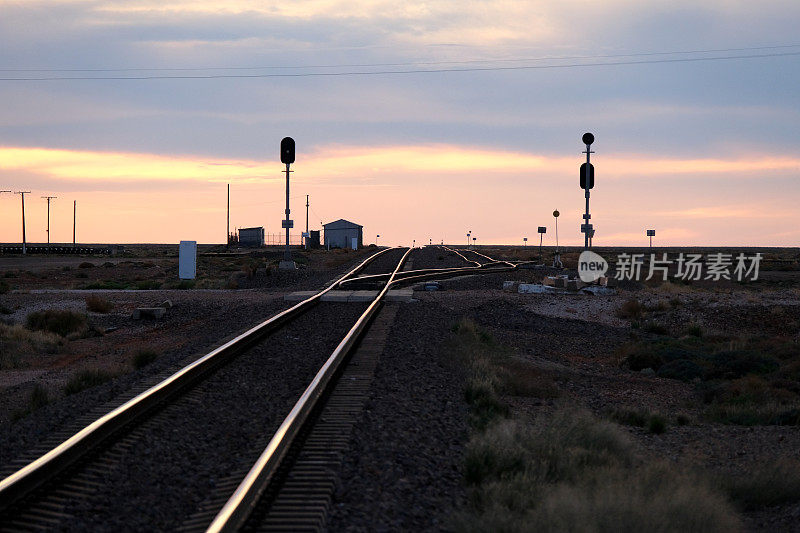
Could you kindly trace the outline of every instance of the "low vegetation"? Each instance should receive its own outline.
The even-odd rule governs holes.
[[[558,396],[559,390],[553,378],[531,364],[513,356],[509,350],[497,344],[493,338],[478,328],[474,322],[465,319],[453,327],[454,334],[449,351],[468,371],[468,375],[465,388],[465,397],[471,408],[471,424],[477,428],[484,428],[497,418],[508,415],[508,407],[501,399],[501,395],[547,398],[554,398]]]
[[[88,311],[100,313],[109,313],[114,307],[113,303],[106,299],[98,295],[90,295],[85,298],[86,306]]]
[[[28,329],[36,331],[48,331],[64,337],[73,333],[80,333],[87,329],[87,319],[85,314],[67,310],[47,309],[49,310],[37,311],[29,314],[26,319],[26,325]]]
[[[0,294],[5,294],[9,292],[10,288],[9,284],[4,281],[0,280]]]
[[[158,357],[158,353],[151,349],[141,349],[137,351],[132,360],[132,365],[134,369],[138,370],[146,366],[155,361]]]
[[[24,417],[46,405],[50,402],[48,391],[40,384],[36,384],[29,394],[26,405],[22,408],[17,410],[12,413],[12,420],[18,420]]]
[[[785,458],[780,460],[766,463],[757,463],[752,470],[735,475],[731,475],[721,478],[719,483],[729,495],[732,500],[744,510],[752,510],[781,504],[794,503],[800,501],[800,461]]]
[[[515,373],[513,359],[507,351],[469,321],[463,321],[455,327],[451,351],[467,368],[466,397],[470,405],[472,434],[465,456],[465,479],[468,485],[468,501],[453,518],[453,528],[458,531],[474,532],[573,531],[739,531],[741,527],[734,510],[721,493],[713,489],[705,480],[661,463],[643,464],[635,455],[629,437],[614,423],[598,419],[584,411],[562,406],[533,420],[512,414],[504,399],[515,392],[508,376]],[[550,399],[559,393],[554,380],[531,367],[540,385],[525,392]],[[666,428],[666,421],[658,415],[641,416],[641,422],[656,434]]]
[[[614,409],[609,414],[609,418],[621,424],[642,428],[653,434],[660,434],[666,431],[668,424],[665,417],[657,413],[653,413],[643,409]]]
[[[56,353],[63,342],[61,337],[53,333],[45,331],[32,331],[20,325],[8,325],[0,322],[0,369],[6,369],[21,368],[27,366],[27,361],[30,356],[37,353]]]
[[[676,338],[662,338],[630,342],[622,346],[617,353],[622,365],[636,371],[650,368],[660,377],[693,383],[706,406],[705,413],[709,419],[725,423],[745,425],[800,425],[800,345],[796,342],[778,337],[762,337],[736,338],[697,334]]]
[[[63,389],[64,393],[67,395],[75,394],[82,391],[96,386],[106,382],[113,378],[113,375],[105,371],[96,369],[94,370],[87,370],[81,371],[75,374],[68,380]]]

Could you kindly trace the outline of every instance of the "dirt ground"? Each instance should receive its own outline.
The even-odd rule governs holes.
[[[463,317],[471,318],[517,355],[555,377],[564,400],[584,406],[599,416],[614,419],[624,411],[660,415],[666,422],[666,431],[657,434],[638,424],[623,424],[644,456],[666,459],[713,475],[749,471],[779,459],[800,460],[800,432],[794,414],[800,407],[800,273],[797,249],[768,249],[758,282],[703,281],[694,283],[633,282],[620,284],[615,295],[603,296],[580,294],[520,294],[502,290],[502,281],[528,281],[542,276],[531,270],[444,282],[442,291],[414,293],[420,304],[441,306],[445,310],[441,324],[425,324],[430,328],[448,328]],[[138,352],[152,349],[158,358],[201,350],[282,308],[285,292],[318,287],[371,251],[297,254],[301,272],[288,278],[275,270],[281,251],[201,254],[196,283],[182,286],[177,279],[176,247],[150,250],[126,250],[123,256],[90,258],[56,257],[0,257],[0,279],[6,286],[0,297],[0,318],[6,324],[24,324],[31,312],[61,308],[87,314],[87,329],[0,367],[0,424],[26,414],[35,385],[46,388],[51,402],[62,396],[65,383],[80,370],[101,369],[113,376],[133,371]],[[743,515],[747,528],[754,531],[800,530],[800,504],[796,502],[748,511]],[[530,247],[480,247],[481,252],[500,259],[535,260],[539,251]],[[162,320],[132,320],[134,308],[158,306],[168,299],[173,304]],[[717,353],[732,353],[754,368],[719,371]],[[713,408],[751,409],[762,417],[743,422],[734,415],[713,415]],[[532,413],[549,408],[551,401],[515,399],[514,409]],[[706,373],[688,377],[661,371],[677,358],[688,368]],[[97,295],[114,306],[108,313],[86,311],[88,295]],[[415,269],[436,264],[436,256],[414,258]],[[563,254],[566,267],[575,267],[578,251]],[[654,363],[640,363],[650,352],[668,354]],[[782,418],[763,418],[764,409],[779,408]]]

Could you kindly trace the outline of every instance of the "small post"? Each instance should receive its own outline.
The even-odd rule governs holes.
[[[378,246],[378,240],[380,237],[380,236],[378,233],[376,236],[376,242],[375,240],[376,246]]]

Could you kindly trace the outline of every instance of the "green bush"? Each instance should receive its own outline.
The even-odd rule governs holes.
[[[665,418],[659,415],[655,414],[648,419],[647,428],[648,432],[655,434],[661,434],[665,432],[667,428],[667,423]]]
[[[729,495],[731,499],[745,510],[750,510],[800,501],[800,464],[795,460],[784,459],[773,462],[765,463],[757,462],[751,471],[734,476],[723,478],[721,484]]]
[[[136,290],[156,290],[161,288],[162,283],[158,281],[154,280],[144,280],[136,282]]]
[[[747,374],[764,374],[772,372],[778,369],[779,365],[777,361],[771,357],[767,356],[748,350],[729,350],[714,354],[710,359],[712,366],[706,374],[707,379],[719,378],[730,379],[735,379],[743,376]]]
[[[657,374],[660,377],[674,379],[689,382],[703,375],[703,369],[695,363],[686,359],[678,359],[664,364],[658,369]]]
[[[668,330],[662,325],[654,321],[647,321],[642,327],[643,330],[649,333],[659,334],[660,335],[664,335],[668,333]]]
[[[66,336],[72,333],[77,333],[82,331],[86,328],[87,322],[84,314],[66,310],[47,310],[34,312],[28,315],[26,319],[26,325],[29,329],[34,330],[49,331],[62,336]]]
[[[134,368],[138,370],[146,366],[156,360],[158,356],[156,352],[150,349],[142,349],[137,352],[134,356],[132,363]]]
[[[108,372],[101,370],[85,370],[79,372],[71,377],[63,388],[65,394],[69,395],[77,393],[89,388],[91,388],[111,380],[113,376]]]
[[[50,402],[48,391],[40,384],[36,384],[29,394],[27,404],[24,408],[16,410],[12,414],[12,420],[18,420],[37,410],[46,405]]]

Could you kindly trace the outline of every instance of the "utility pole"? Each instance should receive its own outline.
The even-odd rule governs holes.
[[[227,214],[226,237],[226,249],[230,248],[229,247],[230,241],[230,185],[228,182],[227,187]]]
[[[76,242],[76,206],[77,202],[78,201],[74,200],[73,207],[73,248],[75,248]]]
[[[48,251],[49,253],[50,241],[50,205],[51,199],[58,198],[54,196],[42,196],[41,198],[47,199],[47,239]]]
[[[306,228],[304,240],[306,250],[307,249],[309,248],[309,242],[308,242],[310,234],[309,233],[309,195],[307,195],[306,212]]]
[[[25,220],[25,212],[24,195],[30,193],[30,191],[17,191],[13,194],[20,194],[22,201],[22,251],[23,255],[26,254],[26,243]]]

